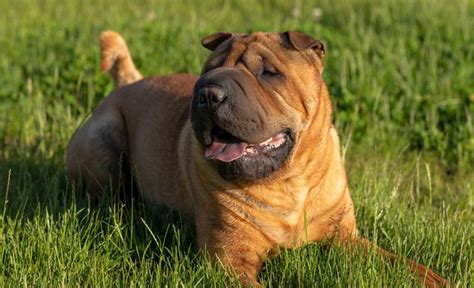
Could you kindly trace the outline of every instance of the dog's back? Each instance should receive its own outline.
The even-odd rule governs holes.
[[[186,74],[178,74],[167,76],[144,78],[134,65],[126,44],[118,33],[107,31],[101,34],[102,63],[101,70],[111,73],[117,88],[97,106],[83,126],[78,129],[70,141],[67,151],[67,169],[71,179],[82,185],[81,190],[86,190],[94,197],[98,197],[108,189],[117,189],[128,195],[132,186],[137,183],[146,188],[141,195],[149,203],[162,204],[184,212],[191,210],[185,196],[179,198],[172,194],[181,193],[176,184],[182,176],[178,175],[179,167],[178,160],[179,132],[189,119],[189,109],[194,85],[197,80],[197,76]],[[148,133],[135,133],[135,131],[148,131]],[[148,173],[141,173],[146,169]],[[179,203],[176,199],[182,199]]]

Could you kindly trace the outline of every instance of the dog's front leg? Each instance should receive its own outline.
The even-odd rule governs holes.
[[[246,286],[260,286],[257,280],[257,277],[270,248],[269,242],[262,234],[249,224],[240,220],[234,219],[230,222],[226,221],[211,219],[202,220],[197,223],[197,236],[198,246],[202,251],[206,251],[210,255],[213,262],[217,264],[221,263],[229,273],[237,276],[242,284]]]

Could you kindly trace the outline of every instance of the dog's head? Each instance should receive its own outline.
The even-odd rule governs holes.
[[[268,176],[285,164],[299,138],[317,111],[319,96],[323,83],[321,77],[325,47],[323,43],[307,35],[296,32],[274,33],[263,33],[259,32],[248,35],[229,33],[216,33],[204,38],[201,44],[213,52],[205,64],[200,78],[195,86],[191,110],[191,121],[196,138],[205,147],[204,157],[214,162],[221,176],[225,179],[237,178],[251,180],[263,178]]]

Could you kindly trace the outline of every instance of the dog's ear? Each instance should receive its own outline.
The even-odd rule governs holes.
[[[300,50],[312,49],[318,54],[321,59],[325,56],[326,52],[325,44],[321,41],[317,40],[310,36],[303,33],[292,31],[288,31],[284,33],[293,47],[296,49],[302,51]]]
[[[201,44],[206,48],[212,51],[213,51],[222,43],[227,40],[231,38],[235,35],[235,33],[223,32],[218,32],[205,37],[201,40]]]

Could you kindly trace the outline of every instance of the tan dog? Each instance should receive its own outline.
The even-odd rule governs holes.
[[[135,68],[125,43],[116,32],[104,32],[101,38],[103,62],[102,69],[110,71],[119,87],[100,103],[90,118],[72,137],[67,152],[67,168],[72,179],[85,184],[93,195],[98,196],[108,187],[121,189],[130,185],[119,180],[133,175],[142,197],[148,202],[167,205],[193,220],[196,225],[198,246],[217,258],[238,275],[243,283],[257,285],[257,276],[267,255],[280,249],[297,247],[309,242],[334,239],[339,243],[361,243],[363,247],[370,248],[369,241],[359,239],[354,216],[354,210],[341,157],[338,134],[332,124],[332,110],[327,88],[322,77],[325,44],[304,34],[295,32],[239,34],[217,33],[203,39],[202,44],[213,52],[205,64],[200,77],[183,74],[142,79],[141,75]],[[409,260],[405,260],[413,270],[421,276],[427,286],[435,287],[448,283],[430,270]],[[397,257],[377,247],[376,251],[392,260]]]

